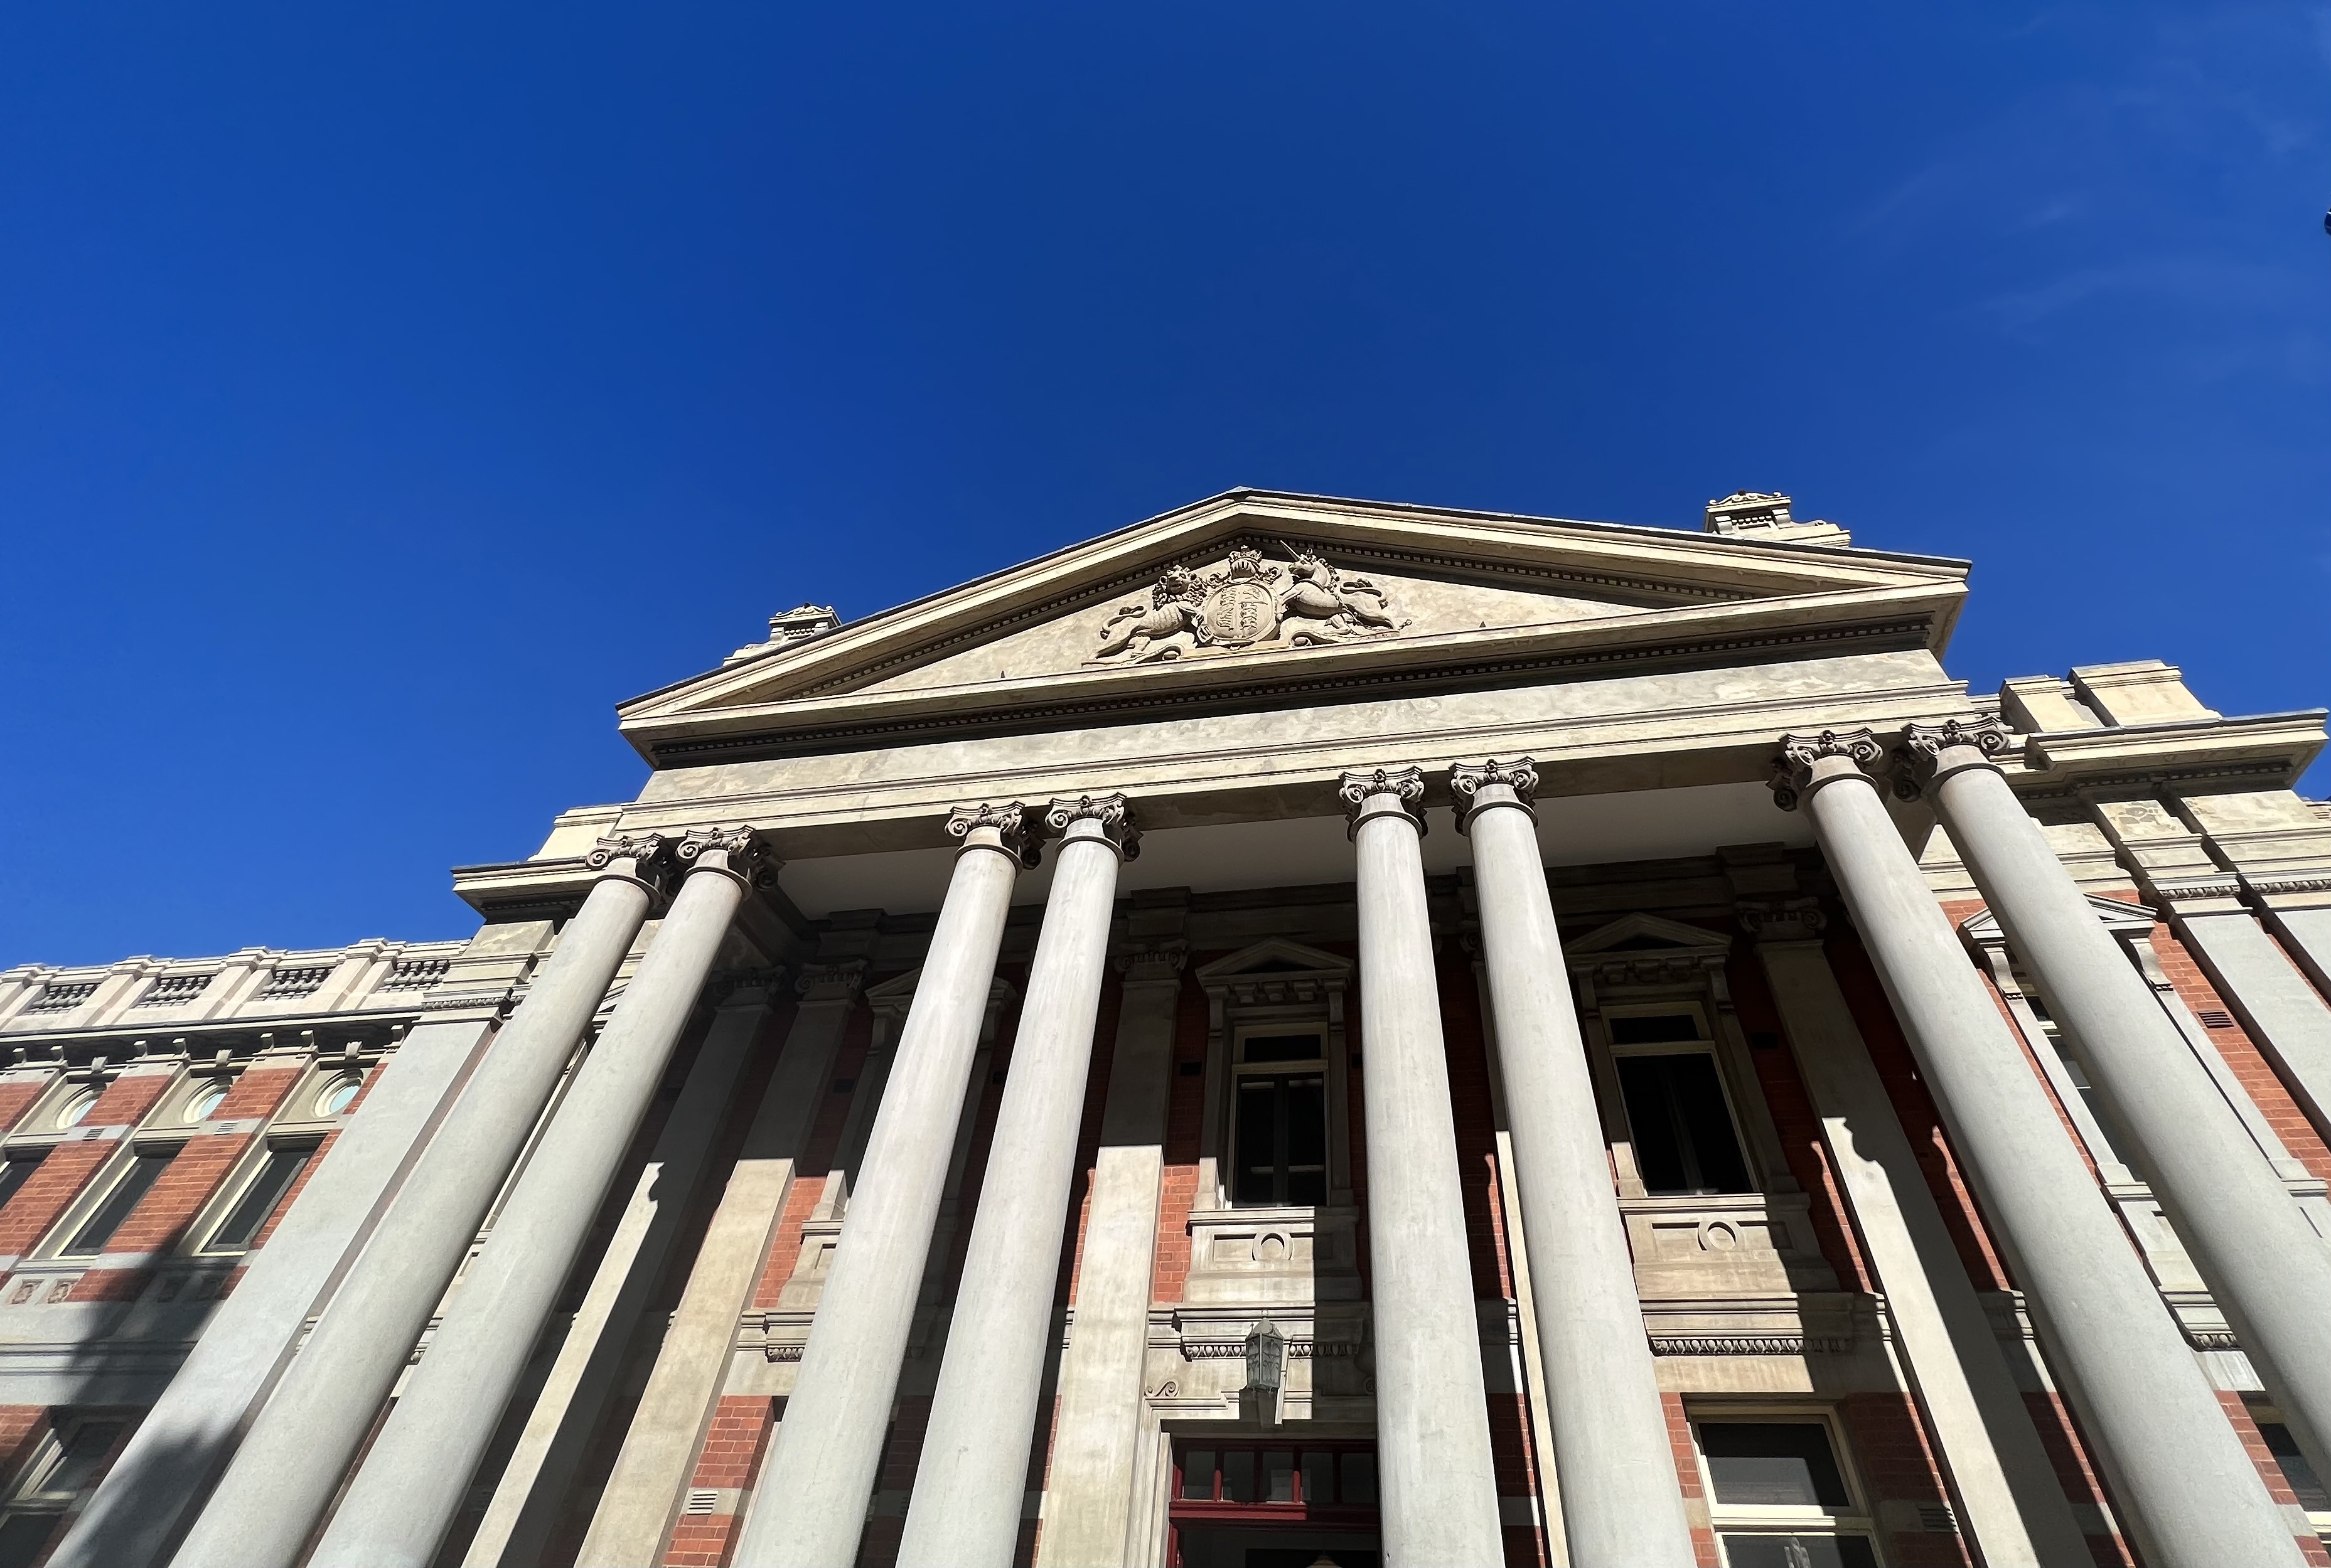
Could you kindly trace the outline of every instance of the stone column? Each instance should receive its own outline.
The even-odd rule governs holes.
[[[1033,856],[1036,834],[1028,807],[1016,803],[957,809],[947,830],[963,841],[870,1142],[866,1161],[791,1394],[731,1560],[738,1568],[823,1568],[853,1561],[875,1478],[981,1029],[1017,871]]]
[[[656,898],[669,845],[660,835],[601,841],[587,860],[600,876],[533,982],[528,995],[500,1033],[405,1180],[371,1239],[262,1411],[174,1562],[175,1568],[292,1568],[332,1499],[571,1059],[583,1033]]]
[[[1459,826],[1472,841],[1482,945],[1499,1051],[1565,1528],[1575,1561],[1611,1568],[1658,1568],[1690,1561],[1693,1551],[1651,1354],[1534,825],[1535,766],[1527,760],[1455,767],[1451,780],[1462,812]]]
[[[2093,1560],[2004,1354],[1829,964],[1820,935],[1825,921],[1816,898],[1803,897],[1743,900],[1739,910],[1771,988],[1788,1043],[1821,1123],[1830,1158],[1879,1286],[1908,1379],[1936,1440],[1968,1540],[1982,1562],[2085,1568]]]
[[[1185,905],[1146,908],[1137,893],[1123,965],[1120,1003],[1069,1339],[1061,1364],[1059,1409],[1052,1450],[1059,1459],[1047,1478],[1037,1561],[1041,1568],[1118,1568],[1144,1560],[1130,1550],[1137,1493],[1154,1478],[1141,1460],[1145,1367],[1162,1180],[1162,1150],[1173,1068],[1174,1033],[1186,949],[1180,937]]]
[[[742,1314],[747,1310],[787,1199],[796,1161],[808,1140],[843,1033],[862,984],[866,961],[858,958],[808,967],[796,982],[802,1003],[701,1245],[681,1297],[592,1520],[578,1561],[585,1564],[659,1563],[684,1501],[688,1482],[714,1416]]]
[[[1138,854],[1137,832],[1122,795],[1053,801],[1046,814],[1046,827],[1062,835],[992,1145],[968,1243],[898,1559],[900,1568],[1010,1568],[1017,1542],[1034,1422],[1053,1326],[1053,1295],[1066,1221],[1120,860]]]
[[[2211,1077],[2051,851],[1992,756],[2007,744],[1997,718],[1908,728],[1901,758],[1924,788],[2017,955],[2031,971],[2059,1023],[2079,1042],[2092,1084],[2135,1145],[2130,1152],[2309,1459],[2331,1468],[2331,1255]]]
[[[1499,1506],[1491,1459],[1475,1293],[1462,1218],[1461,1189],[1421,855],[1422,774],[1409,767],[1345,774],[1339,792],[1350,813],[1356,851],[1365,1136],[1383,1537],[1386,1560],[1407,1568],[1460,1567],[1503,1562]]]
[[[762,851],[747,828],[690,832],[677,848],[687,875],[636,971],[500,1212],[493,1234],[466,1272],[428,1348],[361,1464],[309,1562],[310,1568],[428,1568],[522,1374],[703,991],[729,925],[762,865]]]
[[[648,1158],[639,1169],[611,1237],[598,1257],[589,1287],[559,1341],[556,1356],[538,1394],[514,1396],[528,1402],[525,1422],[495,1482],[491,1499],[463,1554],[464,1568],[491,1568],[538,1562],[568,1498],[569,1487],[587,1458],[610,1400],[618,1400],[641,1322],[661,1285],[667,1263],[680,1246],[700,1189],[721,1174],[707,1171],[751,1057],[756,1055],[775,1005],[774,973],[745,983],[718,1004]]]
[[[1864,768],[1879,761],[1881,749],[1868,729],[1784,736],[1774,789],[1784,810],[1803,804],[1992,1225],[2024,1290],[2053,1368],[2102,1459],[2124,1525],[2146,1560],[2165,1564],[2301,1563],[2295,1539],[2016,1040],[1956,940]]]

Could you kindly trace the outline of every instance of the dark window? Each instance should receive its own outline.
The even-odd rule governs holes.
[[[40,1166],[43,1155],[36,1154],[24,1157],[9,1159],[0,1165],[0,1205],[5,1205]]]
[[[2297,1443],[2286,1423],[2262,1421],[2257,1423],[2269,1449],[2302,1507],[2310,1512],[2331,1511],[2331,1495]]]
[[[1251,1037],[1240,1044],[1242,1070],[1236,1077],[1232,1158],[1234,1168],[1232,1202],[1242,1205],[1290,1204],[1318,1205],[1327,1202],[1327,1099],[1320,1037],[1307,1035]],[[1251,1070],[1281,1063],[1309,1063],[1283,1071]]]
[[[100,1255],[108,1243],[174,1158],[176,1150],[138,1151],[130,1167],[61,1250],[61,1255],[71,1257]]]
[[[262,1167],[206,1245],[209,1250],[227,1250],[246,1249],[315,1153],[313,1145],[271,1150]]]
[[[1745,1193],[1753,1190],[1712,1057],[1704,1051],[1686,1054],[1618,1057],[1617,1066],[1638,1164],[1647,1192],[1655,1194]]]
[[[0,1525],[0,1568],[32,1568],[39,1562],[52,1535],[58,1533],[63,1521],[61,1513],[11,1514]]]
[[[1847,1507],[1851,1502],[1823,1427],[1813,1422],[1758,1423],[1706,1422],[1700,1428],[1701,1445],[1718,1504],[1740,1506]]]
[[[1874,1568],[1875,1560],[1869,1539],[1857,1535],[1817,1535],[1778,1534],[1746,1535],[1726,1531],[1722,1536],[1726,1558],[1732,1568]]]
[[[1606,1022],[1612,1042],[1617,1045],[1632,1045],[1695,1041],[1702,1038],[1697,1018],[1689,1014],[1669,1015],[1622,1015],[1608,1017]]]
[[[1248,1505],[1285,1517],[1293,1510],[1373,1510],[1378,1506],[1375,1453],[1345,1443],[1265,1448],[1177,1447],[1179,1479],[1175,1494],[1180,1502],[1218,1506],[1194,1511],[1200,1516],[1218,1516],[1220,1505]]]

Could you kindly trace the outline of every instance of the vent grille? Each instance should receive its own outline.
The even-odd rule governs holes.
[[[140,1008],[175,1005],[193,1000],[205,991],[214,976],[211,973],[188,974],[164,975],[134,1004]]]
[[[424,991],[435,984],[449,970],[451,959],[440,957],[400,961],[394,965],[390,975],[379,989],[386,992]]]
[[[1917,1506],[1921,1529],[1927,1533],[1955,1534],[1957,1528],[1955,1514],[1948,1503],[1922,1503]]]
[[[304,997],[319,991],[331,972],[330,966],[291,969],[279,969],[272,974],[258,993],[261,999],[275,999]]]
[[[718,1500],[718,1491],[713,1489],[692,1489],[689,1492],[684,1512],[692,1516],[709,1516],[714,1513]]]
[[[2198,1015],[2204,1026],[2212,1029],[2229,1029],[2234,1027],[2234,1020],[2229,1012],[2219,1010],[2201,1010]]]
[[[68,1012],[79,1007],[93,995],[98,986],[98,981],[47,985],[37,999],[24,1010],[27,1014],[49,1014]]]

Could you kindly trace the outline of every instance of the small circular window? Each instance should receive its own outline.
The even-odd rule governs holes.
[[[58,1128],[71,1128],[78,1126],[85,1119],[95,1104],[98,1098],[97,1091],[90,1089],[80,1092],[66,1101],[56,1113],[54,1124]]]
[[[317,1115],[324,1117],[337,1116],[347,1110],[357,1096],[362,1084],[361,1077],[348,1076],[337,1079],[328,1083],[319,1092],[316,1102]]]
[[[227,1097],[228,1089],[223,1085],[211,1085],[196,1091],[188,1101],[185,1108],[183,1119],[190,1124],[206,1119],[216,1111]]]

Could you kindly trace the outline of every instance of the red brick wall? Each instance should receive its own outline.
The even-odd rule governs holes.
[[[1937,1504],[1948,1501],[1934,1455],[1913,1402],[1908,1394],[1870,1392],[1847,1395],[1839,1404],[1856,1466],[1870,1494],[1873,1513],[1887,1502]],[[1960,1536],[1945,1532],[1889,1532],[1887,1544],[1889,1561],[1902,1568],[1961,1568],[1970,1561]]]
[[[32,1248],[81,1193],[91,1176],[122,1147],[119,1139],[100,1139],[63,1144],[56,1147],[0,1212],[0,1255],[21,1255]],[[170,1075],[159,1072],[119,1077],[108,1086],[81,1124],[82,1128],[137,1126],[172,1081]]]
[[[2207,1029],[2209,1038],[2287,1148],[2316,1178],[2331,1179],[2331,1150],[2246,1031],[2237,1022],[2226,1027]],[[2165,923],[2156,924],[2151,935],[2152,948],[2165,974],[2186,1006],[2197,1014],[2213,1010],[2231,1015],[2223,1000],[2184,945]]]
[[[1688,1510],[1695,1502],[1705,1507],[1708,1498],[1701,1481],[1689,1421],[1680,1394],[1663,1392],[1661,1398],[1674,1463]],[[1705,1525],[1696,1524],[1690,1526],[1698,1568],[1717,1568],[1717,1555],[1714,1532]]]
[[[1191,955],[1176,1007],[1174,1075],[1170,1087],[1153,1290],[1158,1302],[1181,1301],[1192,1257],[1186,1221],[1196,1201],[1204,1108],[1205,1080],[1203,1073],[1210,1036],[1209,1000],[1194,978],[1194,970],[1227,955],[1227,950]],[[1184,1064],[1198,1064],[1200,1073],[1184,1075]]]
[[[2272,1499],[2279,1505],[2296,1505],[2298,1499],[2280,1470],[2241,1395],[2221,1390],[2217,1395],[2231,1422],[2268,1487]],[[2331,1565],[2331,1553],[2326,1551],[2319,1536],[2310,1532],[2297,1537],[2308,1563]]]
[[[757,1474],[774,1426],[777,1402],[768,1396],[722,1396],[719,1400],[689,1486],[692,1488],[746,1488]],[[667,1568],[726,1568],[739,1516],[726,1513],[703,1516],[681,1515],[662,1560]]]
[[[224,1178],[261,1134],[255,1132],[190,1138],[107,1245],[107,1252],[165,1252],[177,1246],[190,1222],[212,1196]],[[238,1077],[211,1119],[223,1121],[270,1117],[304,1070],[303,1065],[250,1069]],[[72,1285],[71,1300],[129,1300],[143,1293],[151,1269],[91,1269]]]
[[[806,1144],[795,1164],[794,1176],[752,1302],[756,1308],[774,1307],[799,1258],[803,1228],[822,1193],[823,1180],[830,1173],[852,1100],[862,1084],[872,1038],[873,1014],[861,1000],[846,1022],[828,1083],[821,1088],[823,1099]],[[833,1092],[833,1082],[851,1079],[853,1087],[847,1092]]]
[[[24,1115],[54,1080],[54,1074],[38,1079],[29,1078],[0,1083],[0,1132],[12,1132]]]

